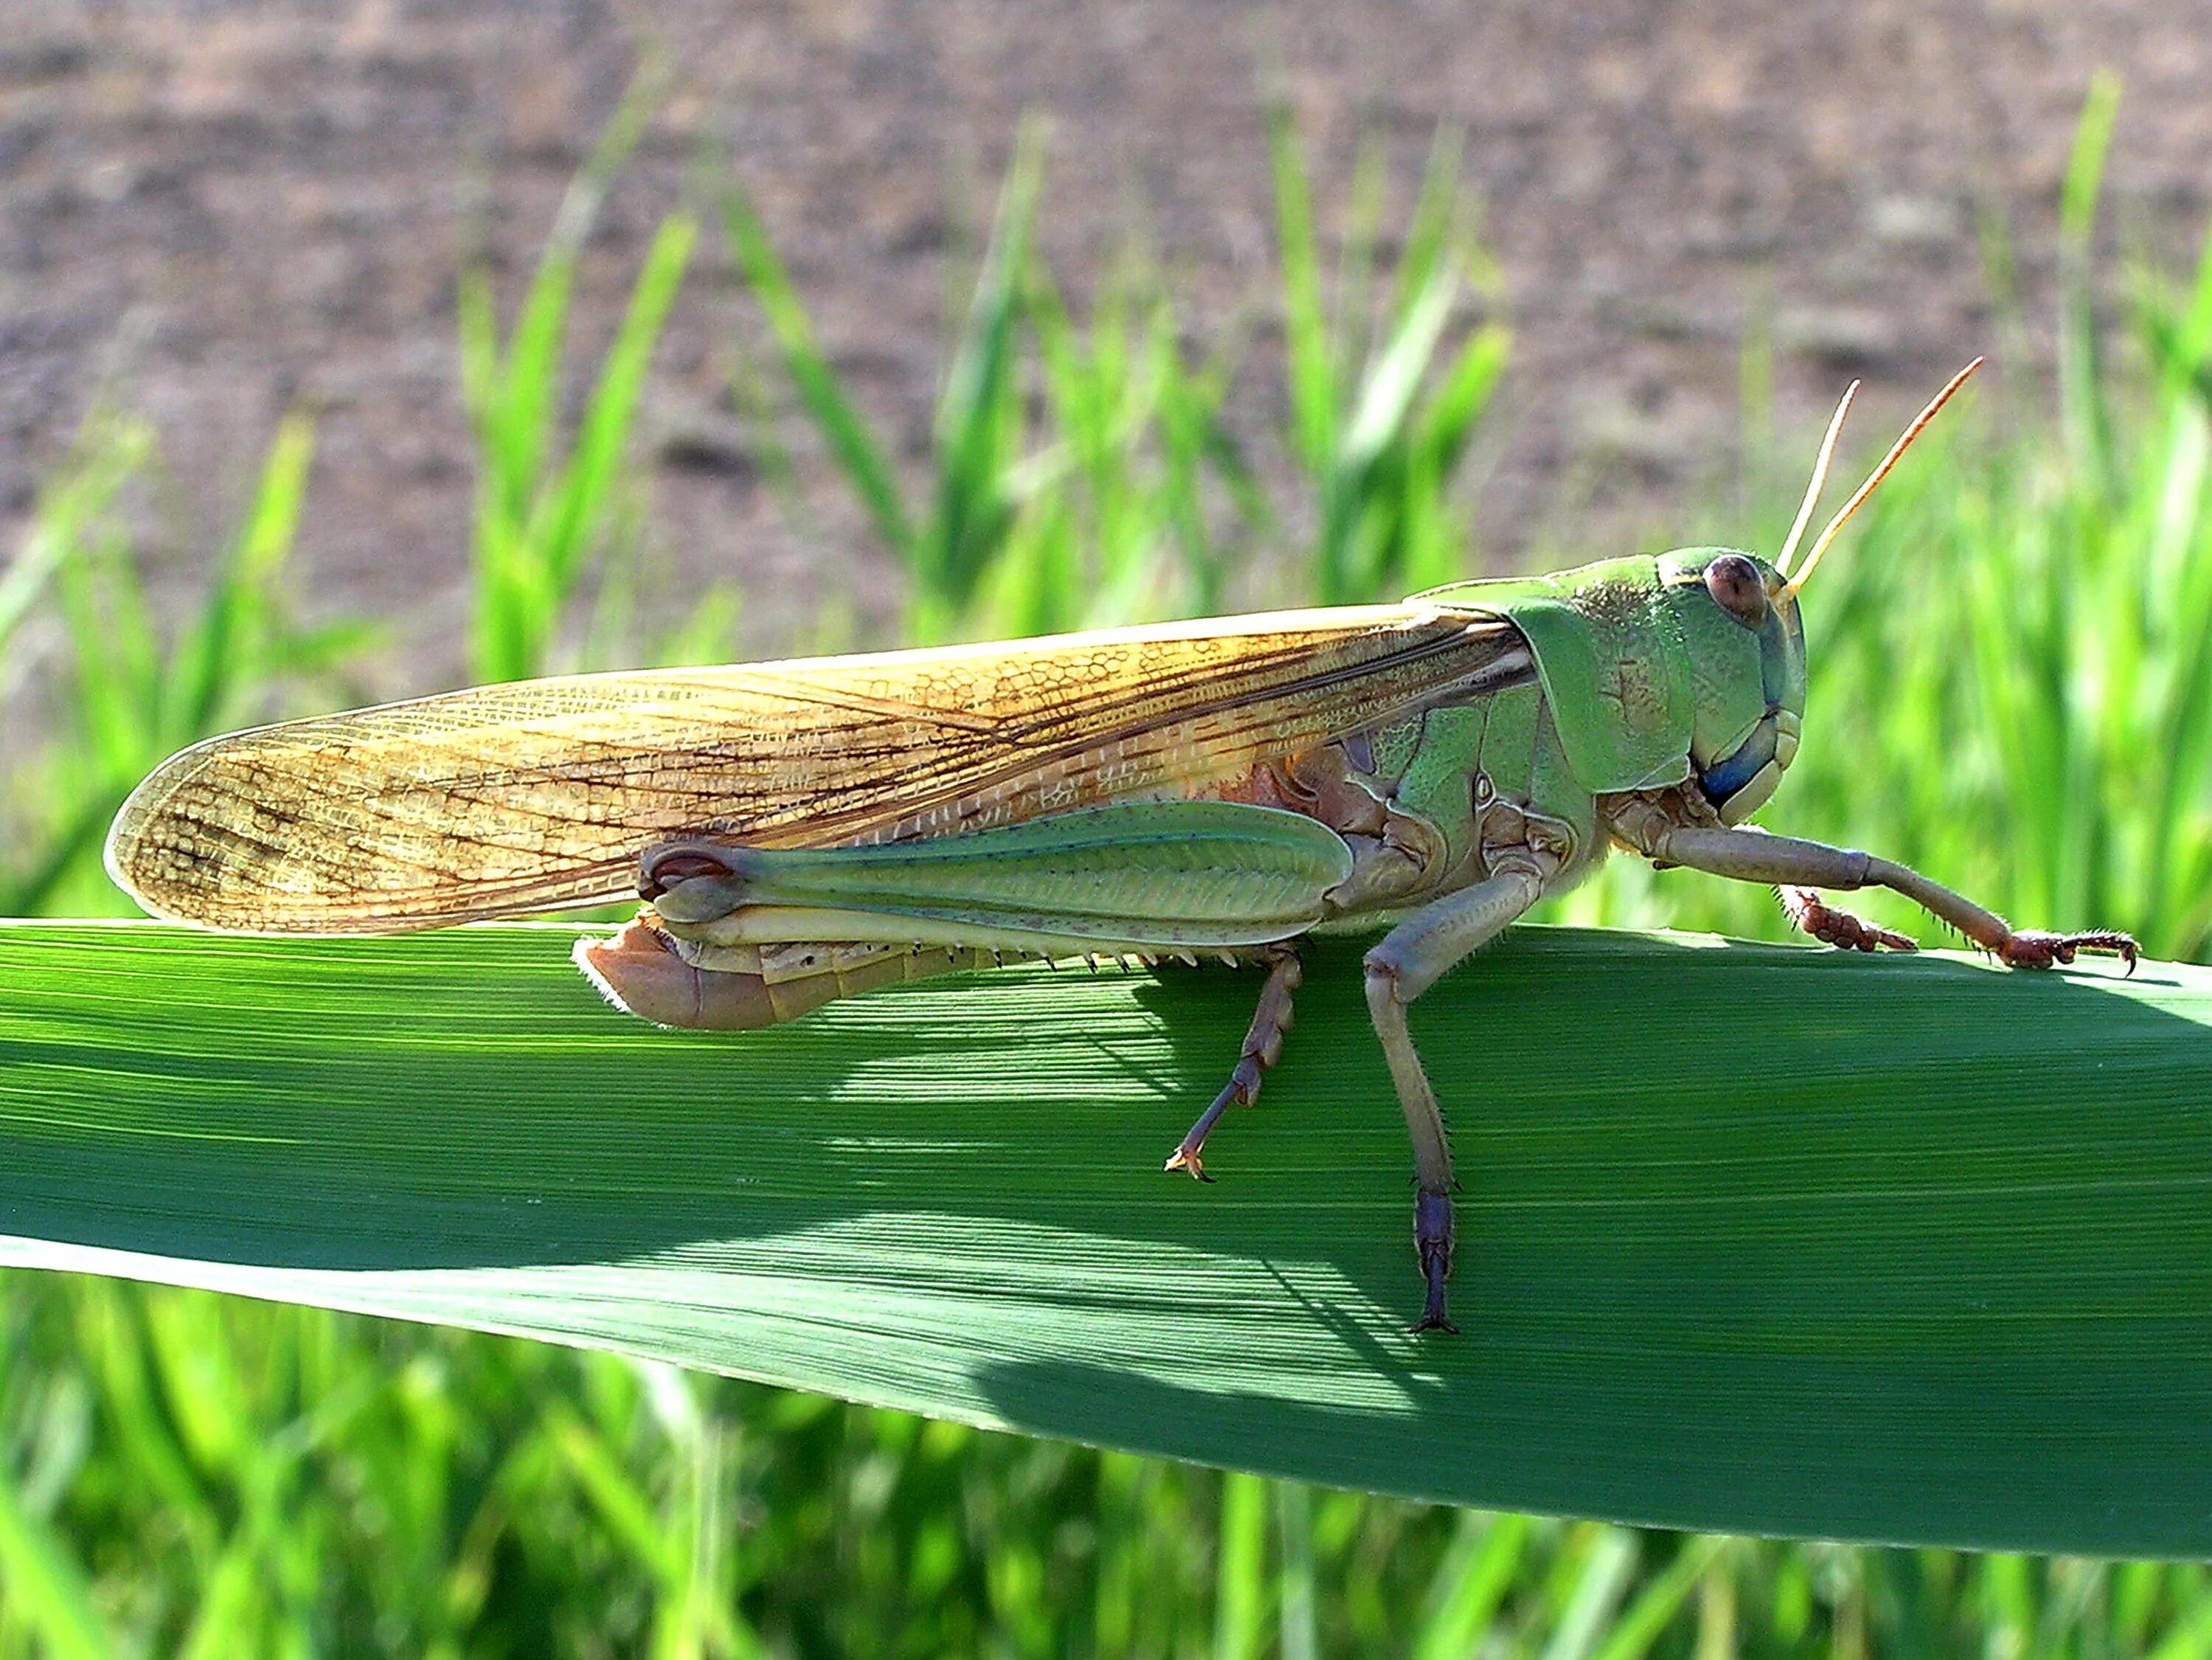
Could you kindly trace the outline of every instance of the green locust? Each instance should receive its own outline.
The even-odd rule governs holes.
[[[635,890],[647,907],[613,938],[580,943],[578,964],[614,1004],[668,1027],[753,1030],[891,982],[990,965],[1004,955],[1224,958],[1264,965],[1265,988],[1229,1081],[1166,1161],[1194,1176],[1218,1116],[1255,1098],[1290,1026],[1300,938],[1325,929],[1388,929],[1364,958],[1366,998],[1413,1144],[1415,1251],[1425,1294],[1417,1330],[1446,1329],[1455,1180],[1443,1119],[1407,1026],[1407,1006],[1537,901],[1583,879],[1617,844],[1655,861],[1773,885],[1801,928],[1838,947],[1911,949],[1911,942],[1826,905],[1812,891],[1888,886],[2010,965],[2038,969],[2091,950],[2135,958],[2126,935],[2027,932],[1893,861],[1746,828],[1797,751],[1808,680],[1797,593],[1844,521],[1973,366],[1940,394],[1790,572],[1850,398],[1838,409],[1790,541],[1777,561],[1713,547],[1611,560],[1549,576],[1446,586],[1394,605],[1285,612],[1012,642],[733,667],[612,673],[484,687],[213,739],[162,763],[121,809],[106,848],[109,870],[150,912],[246,933],[384,933],[599,903]]]

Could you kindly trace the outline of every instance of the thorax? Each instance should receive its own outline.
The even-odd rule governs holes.
[[[1345,916],[1401,910],[1480,880],[1507,860],[1534,857],[1557,887],[1580,877],[1601,856],[1606,841],[1597,830],[1593,797],[1575,781],[1539,686],[1508,687],[1463,702],[1429,708],[1267,763],[1205,793],[1307,814],[1341,835],[1355,854],[1353,875],[1330,896],[1333,911]]]

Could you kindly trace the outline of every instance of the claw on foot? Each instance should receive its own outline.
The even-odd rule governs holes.
[[[1444,1284],[1450,1272],[1454,1244],[1453,1210],[1449,1195],[1423,1190],[1416,1193],[1414,1231],[1417,1256],[1426,1288],[1422,1315],[1412,1329],[1416,1334],[1434,1330],[1455,1335],[1458,1329],[1447,1316]]]
[[[2099,930],[2067,934],[2023,929],[2011,933],[1996,950],[1996,956],[2008,966],[2027,969],[2046,969],[2055,964],[2071,964],[2079,952],[2086,952],[2118,956],[2124,961],[2127,974],[2132,975],[2140,954],[2139,944],[2130,935],[2114,931]]]
[[[1163,1167],[1166,1173],[1186,1170],[1195,1180],[1211,1184],[1216,1179],[1205,1173],[1199,1149],[1181,1146],[1170,1155]]]
[[[1291,1022],[1291,996],[1300,982],[1300,966],[1294,952],[1283,946],[1268,958],[1269,973],[1229,1083],[1196,1121],[1164,1164],[1166,1171],[1188,1171],[1196,1180],[1212,1181],[1204,1172],[1200,1156],[1205,1140],[1231,1105],[1253,1105],[1260,1095],[1264,1071],[1274,1065],[1280,1055],[1284,1034]]]
[[[1257,1096],[1259,1082],[1257,1067],[1251,1067],[1249,1079],[1246,1076],[1249,1063],[1240,1063],[1231,1080],[1194,1123],[1163,1166],[1165,1171],[1188,1171],[1198,1181],[1211,1183],[1213,1179],[1205,1174],[1200,1154],[1206,1140],[1224,1113],[1233,1104],[1248,1104]]]

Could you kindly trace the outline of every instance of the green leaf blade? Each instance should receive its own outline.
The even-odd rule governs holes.
[[[1208,1148],[1215,1187],[1166,1177],[1158,1163],[1234,1059],[1257,978],[1224,971],[1126,976],[1031,968],[931,982],[830,1008],[777,1031],[726,1037],[658,1032],[604,1009],[566,967],[574,928],[507,927],[380,941],[235,940],[149,926],[23,925],[0,929],[0,1262],[109,1272],[617,1348],[957,1419],[1381,1492],[1703,1529],[2130,1554],[2212,1550],[2212,1262],[2203,1224],[2212,1185],[2212,971],[2147,963],[2136,977],[2014,976],[1941,954],[1887,961],[1668,937],[1524,928],[1443,983],[1413,1013],[1462,1163],[1456,1341],[1414,1338],[1407,1154],[1347,948],[1313,952],[1294,1033],[1258,1110],[1235,1116]]]

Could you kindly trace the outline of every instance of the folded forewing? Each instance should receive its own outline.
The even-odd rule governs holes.
[[[592,903],[633,891],[639,853],[668,839],[714,839],[768,847],[831,846],[928,837],[1150,793],[1178,794],[1470,687],[1526,672],[1526,657],[1509,625],[1414,605],[1285,613],[981,646],[731,667],[608,673],[480,688],[221,737],[179,753],[147,777],[118,817],[108,865],[120,883],[159,915],[251,932],[380,932]]]

